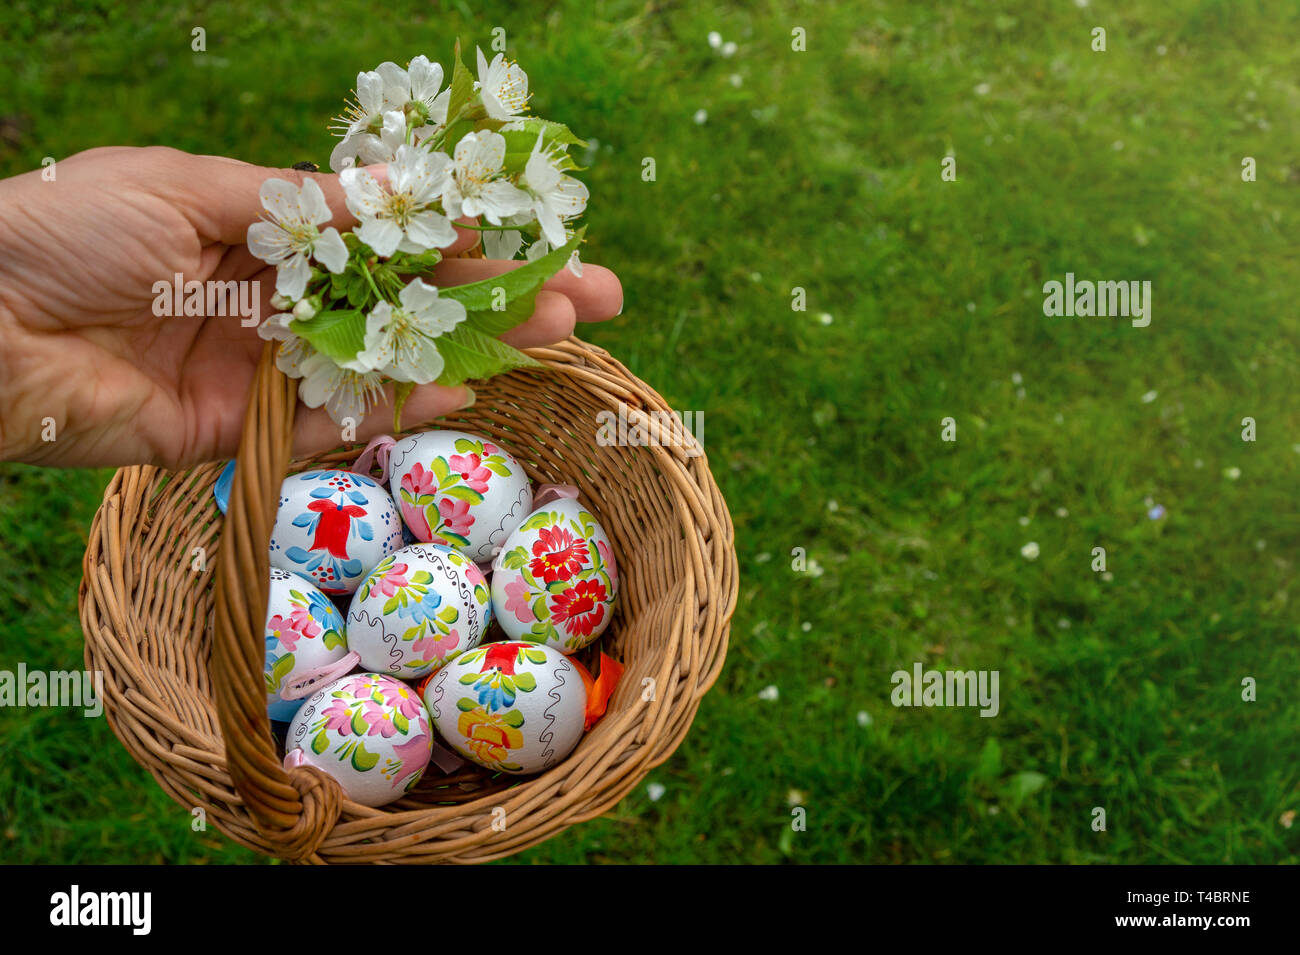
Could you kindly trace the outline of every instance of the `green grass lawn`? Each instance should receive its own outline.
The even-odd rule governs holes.
[[[1278,863],[1300,858],[1300,722],[1296,568],[1300,412],[1296,407],[1300,88],[1295,5],[1257,0],[781,3],[545,3],[525,18],[514,3],[458,3],[443,17],[416,3],[41,4],[20,0],[0,14],[0,174],[12,175],[93,145],[159,143],[270,164],[329,156],[324,126],[361,69],[424,52],[446,64],[454,37],[486,46],[500,25],[535,88],[534,109],[591,138],[587,259],[618,270],[628,297],[622,318],[584,331],[681,409],[704,412],[704,445],[735,520],[742,579],[727,665],[675,756],[617,809],[517,856],[516,861]],[[0,860],[19,862],[233,862],[260,858],[211,831],[202,835],[126,754],[105,723],[60,710],[0,710]],[[0,466],[0,669],[81,667],[76,598],[86,531],[109,474]],[[892,672],[923,665],[1000,672],[1001,713],[891,706]],[[1081,279],[1151,281],[1152,321],[1044,317],[1042,285],[1069,272]],[[710,29],[738,45],[729,58],[707,45]],[[207,30],[207,53],[189,50],[193,27]],[[791,831],[792,805],[806,808],[806,831]],[[1092,570],[1093,547],[1106,548],[1107,575]],[[1245,156],[1258,161],[1257,182],[1241,181]],[[1107,51],[1090,49],[1095,26],[1107,29]],[[942,181],[941,160],[952,154],[958,180]],[[1256,420],[1257,441],[1241,440],[1243,417]],[[1256,702],[1241,700],[1245,677],[1258,681]],[[1093,807],[1106,809],[1107,831],[1092,830]],[[793,288],[806,290],[807,311],[791,310]],[[795,27],[806,30],[807,51],[790,49]],[[656,181],[642,181],[643,158],[655,158]],[[812,572],[791,569],[800,547]]]

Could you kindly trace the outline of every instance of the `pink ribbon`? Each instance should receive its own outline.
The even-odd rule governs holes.
[[[533,499],[533,510],[537,509],[556,500],[563,499],[577,500],[579,496],[579,491],[577,487],[572,485],[542,484],[537,487]]]
[[[300,748],[297,747],[287,752],[284,758],[283,764],[286,771],[304,765],[305,761],[305,752]]]
[[[397,441],[389,435],[381,435],[372,439],[356,460],[351,470],[355,473],[360,473],[370,476],[373,463],[377,461],[382,473],[380,484],[386,484],[389,480],[389,459],[392,449]]]
[[[280,697],[287,700],[301,699],[311,694],[317,685],[330,682],[345,675],[360,663],[359,652],[351,651],[344,657],[334,663],[306,671],[280,690]]]

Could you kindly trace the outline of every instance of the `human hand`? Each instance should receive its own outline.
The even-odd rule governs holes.
[[[344,231],[354,225],[336,175],[260,167],[224,157],[198,156],[163,147],[107,147],[83,152],[58,162],[53,182],[35,171],[0,182],[0,458],[56,466],[101,466],[146,463],[177,467],[235,455],[252,378],[265,341],[238,316],[158,316],[154,283],[227,281],[260,283],[257,314],[264,318],[274,313],[275,269],[251,254],[245,244],[248,226],[263,216],[258,187],[271,176],[299,184],[308,176],[320,184],[334,217],[327,225]],[[622,311],[622,286],[610,270],[585,262],[581,279],[564,268],[543,285],[530,318],[501,337],[521,349],[558,342],[571,334],[577,321],[602,321]],[[465,406],[473,397],[467,387],[416,386],[402,410],[403,421],[422,422]],[[341,444],[339,428],[322,409],[299,405],[295,421],[294,454],[311,454]],[[448,285],[479,281],[523,264],[480,259],[447,259],[434,269],[433,284]],[[392,428],[392,384],[385,404],[375,408],[357,428],[358,441]],[[459,239],[445,251],[449,256],[473,246],[479,233],[458,228]],[[41,436],[52,421],[54,441]]]

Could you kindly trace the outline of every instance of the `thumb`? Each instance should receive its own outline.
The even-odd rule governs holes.
[[[197,156],[169,151],[184,159],[172,172],[172,182],[184,192],[186,206],[203,241],[236,245],[245,244],[248,227],[263,218],[266,212],[260,200],[260,188],[267,179],[281,179],[299,187],[308,179],[313,180],[321,189],[331,214],[329,222],[321,224],[321,228],[332,227],[345,231],[352,229],[358,222],[348,210],[339,175],[291,168],[264,167],[221,156]],[[478,231],[457,227],[457,241],[443,250],[445,255],[454,255],[474,246],[479,240]],[[381,163],[362,167],[379,182],[387,183],[388,165]],[[459,222],[475,223],[474,218],[462,217]]]
[[[280,179],[299,188],[309,178],[320,187],[331,214],[330,221],[319,226],[347,231],[357,223],[347,208],[338,174],[314,172],[291,168],[265,167],[217,156],[199,156],[180,153],[169,159],[161,177],[177,194],[202,240],[240,246],[245,243],[249,226],[263,218],[266,213],[260,198],[261,185],[269,179]]]

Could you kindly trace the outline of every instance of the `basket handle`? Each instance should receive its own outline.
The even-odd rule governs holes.
[[[343,794],[335,780],[314,767],[300,766],[286,771],[277,754],[270,730],[263,679],[265,656],[264,632],[269,591],[269,542],[274,524],[281,484],[289,466],[298,383],[278,370],[274,361],[276,342],[268,342],[262,353],[250,393],[215,574],[214,638],[211,668],[215,701],[226,753],[227,771],[260,833],[281,858],[297,861],[313,856],[340,816]]]
[[[277,856],[297,862],[314,855],[339,818],[344,796],[336,780],[312,766],[298,766],[287,770],[277,755],[270,728],[263,682],[265,655],[264,631],[269,594],[269,543],[275,521],[280,488],[290,463],[298,383],[275,367],[276,342],[271,341],[264,347],[250,392],[215,573],[212,672],[215,701],[231,779],[259,830]],[[485,258],[483,246],[479,243],[451,257]]]

